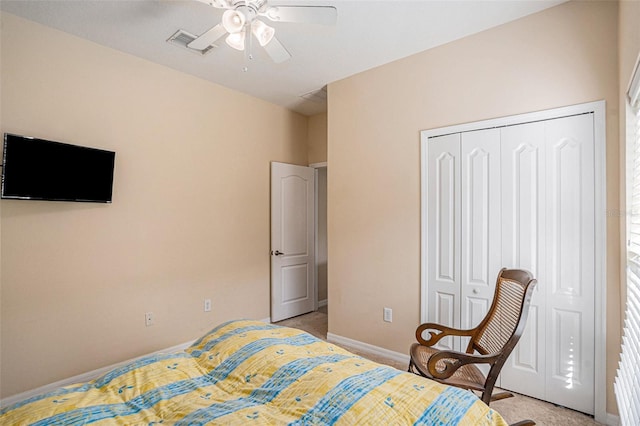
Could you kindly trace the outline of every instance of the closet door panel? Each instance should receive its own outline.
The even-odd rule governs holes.
[[[546,279],[547,289],[546,300],[549,320],[547,324],[547,397],[554,402],[590,414],[594,414],[594,331],[595,327],[594,308],[595,273],[594,268],[595,249],[594,228],[594,188],[595,184],[594,159],[593,114],[585,114],[545,122],[548,167],[547,178],[548,197],[547,218],[549,269]]]
[[[537,115],[529,123],[515,124],[507,122],[502,126],[479,124],[484,130],[465,130],[471,127],[465,124],[461,133],[430,137],[425,185],[428,198],[426,225],[426,306],[428,320],[462,328],[472,328],[483,318],[492,300],[496,274],[501,267],[526,269],[532,272],[538,283],[532,297],[527,325],[521,339],[502,369],[497,386],[591,414],[595,413],[595,324],[595,226],[595,145],[594,112],[540,120]],[[466,342],[448,341],[447,348],[466,349]]]
[[[460,133],[428,139],[428,162],[427,166],[429,203],[427,211],[428,219],[428,269],[427,273],[429,290],[428,297],[428,321],[458,328],[460,324],[460,169]],[[438,348],[460,350],[459,338],[448,337],[440,341]]]
[[[485,315],[493,299],[496,276],[501,267],[500,260],[500,129],[488,129],[463,133],[461,144],[462,225],[461,278],[462,278],[461,297],[462,302],[461,323],[462,328],[470,329],[478,325]],[[463,349],[469,343],[467,338],[461,342]]]
[[[544,400],[546,367],[545,360],[545,340],[546,320],[545,297],[545,264],[543,260],[545,251],[545,204],[546,200],[545,173],[545,143],[544,122],[538,122],[502,128],[501,134],[502,168],[502,263],[505,267],[530,270],[539,281],[533,295],[526,328],[518,344],[503,367],[500,377],[500,387],[539,398]]]

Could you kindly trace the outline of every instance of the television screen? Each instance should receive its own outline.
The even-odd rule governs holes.
[[[13,199],[68,201],[97,202],[110,203],[112,198],[115,152],[10,134],[5,134],[2,174],[2,198]]]

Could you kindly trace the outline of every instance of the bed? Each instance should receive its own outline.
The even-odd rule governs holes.
[[[491,425],[506,426],[503,418],[468,391],[442,385],[424,378],[373,362],[317,338],[303,331],[249,320],[238,320],[219,325],[184,351],[147,356],[115,369],[92,381],[65,387],[3,408],[0,412],[0,424],[13,425],[31,424],[36,425],[196,425],[213,424],[236,425]]]

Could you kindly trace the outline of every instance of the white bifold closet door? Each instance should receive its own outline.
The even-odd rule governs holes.
[[[503,260],[505,264],[530,269],[539,281],[525,333],[502,371],[500,386],[590,414],[594,414],[594,373],[595,247],[594,152],[593,113],[504,128],[502,133],[503,169],[502,209],[503,235]]]
[[[594,235],[594,157],[593,113],[537,122],[466,132],[430,138],[428,144],[428,258],[428,320],[456,327],[472,328],[483,318],[492,300],[496,276],[501,267],[529,269],[539,281],[533,298],[526,331],[502,371],[498,386],[589,413],[594,414]],[[466,343],[452,340],[441,345],[460,350],[466,349]]]
[[[501,268],[500,249],[501,244],[500,237],[500,193],[498,185],[500,181],[500,129],[489,129],[462,133],[461,190],[462,199],[461,226],[461,272],[462,276],[461,313],[461,324],[464,329],[474,328],[484,318],[492,302],[497,274]],[[463,338],[460,349],[465,350],[470,338]]]
[[[431,138],[428,147],[428,191],[429,195],[428,212],[428,228],[430,237],[427,242],[429,295],[428,304],[429,321],[460,329],[460,304],[461,285],[460,262],[460,245],[459,241],[460,231],[460,147],[461,133]],[[436,347],[445,350],[460,350],[460,337],[449,336],[440,341]]]
[[[546,296],[547,280],[544,257],[547,240],[546,206],[547,202],[545,163],[545,122],[537,122],[503,128],[501,134],[501,144],[502,154],[501,169],[503,174],[501,193],[502,197],[501,208],[503,228],[502,235],[502,257],[505,264],[531,271],[538,281],[530,307],[527,327],[514,351],[501,372],[500,380],[512,390],[545,400],[546,348],[544,344],[546,332]]]
[[[500,156],[499,129],[452,134],[430,139],[428,153],[429,169],[428,186],[433,202],[428,203],[430,233],[433,237],[428,240],[429,271],[429,287],[433,297],[429,297],[429,310],[431,320],[448,326],[467,329],[476,326],[483,318],[492,302],[497,272],[500,268],[500,193],[495,187],[500,180]],[[447,337],[440,342],[438,347],[444,349],[465,350],[469,338]]]

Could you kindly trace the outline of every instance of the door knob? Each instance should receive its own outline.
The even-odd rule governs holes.
[[[271,250],[271,254],[277,256],[284,255],[284,253],[279,251],[279,250],[274,251],[276,252],[272,251]]]

